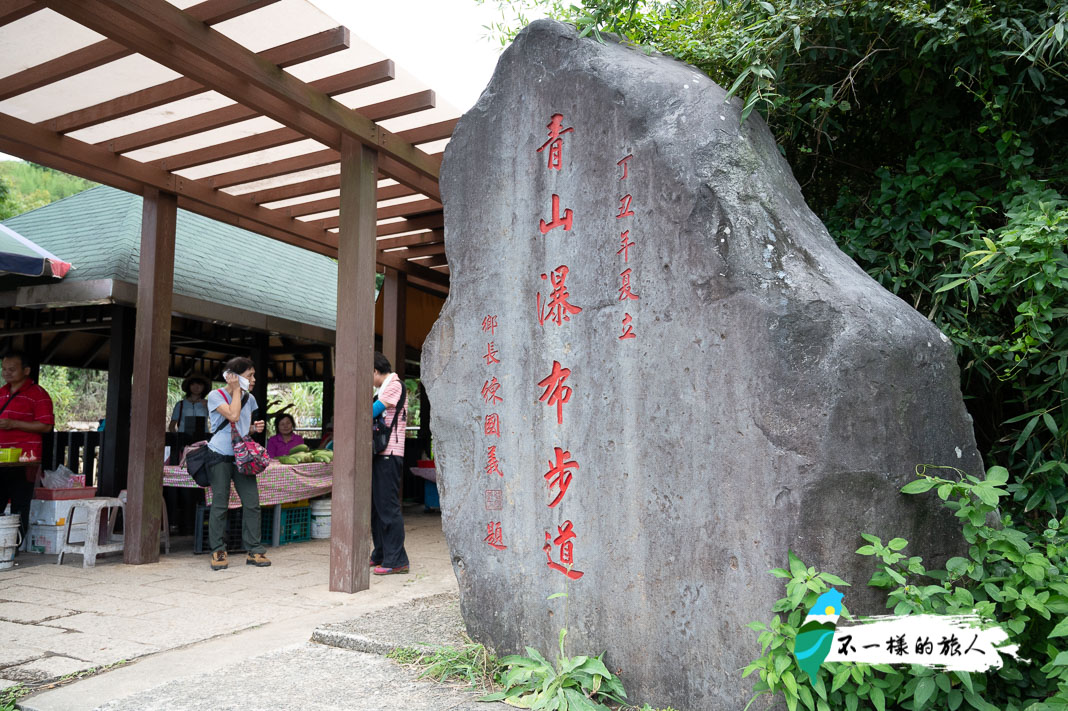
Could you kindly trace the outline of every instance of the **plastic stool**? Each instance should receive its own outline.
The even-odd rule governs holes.
[[[161,521],[160,542],[164,547],[164,553],[169,555],[170,549],[169,528],[169,524],[166,503],[162,502]],[[109,539],[114,537],[114,530],[116,522],[116,517],[112,515],[109,520]],[[120,490],[118,497],[121,501],[123,505],[123,510],[125,513],[125,506],[127,502],[127,490]]]
[[[124,509],[124,503],[117,497],[96,497],[88,499],[73,500],[67,518],[63,540],[61,543],[57,561],[58,566],[62,564],[64,553],[80,553],[83,557],[83,567],[95,567],[96,556],[102,553],[121,552],[124,545],[122,541],[111,542],[111,531],[114,515],[109,513],[109,520],[104,530],[107,537],[102,544],[99,540],[101,529],[101,516],[104,509]],[[81,543],[70,543],[71,530],[74,519],[74,511],[78,508],[86,508],[87,516],[85,541]]]

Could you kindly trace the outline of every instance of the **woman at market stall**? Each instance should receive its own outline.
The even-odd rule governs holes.
[[[259,433],[265,428],[263,420],[252,422],[252,414],[257,408],[256,398],[250,392],[255,383],[254,363],[249,358],[237,357],[226,362],[223,376],[225,387],[214,390],[207,397],[211,430],[214,434],[207,445],[213,454],[213,460],[209,466],[209,475],[212,491],[212,502],[209,520],[209,544],[212,550],[211,565],[212,571],[228,568],[228,557],[224,541],[231,480],[240,498],[242,506],[242,542],[248,553],[246,564],[260,567],[271,566],[260,539],[261,520],[257,477],[239,473],[235,462],[232,438],[232,426],[243,437],[251,431]]]
[[[210,388],[210,382],[205,378],[198,375],[191,375],[182,382],[181,387],[185,394],[184,398],[175,404],[169,426],[169,431],[187,434],[193,434],[195,427],[195,417],[208,418],[207,404],[204,396]]]
[[[292,448],[304,443],[303,438],[294,432],[295,426],[295,419],[290,414],[280,414],[275,419],[276,434],[269,438],[267,442],[267,449],[270,457],[276,458],[288,455]]]

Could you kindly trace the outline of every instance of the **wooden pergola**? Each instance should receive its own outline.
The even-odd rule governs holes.
[[[369,587],[371,452],[368,432],[374,335],[375,270],[385,269],[383,350],[395,365],[404,361],[404,302],[407,284],[446,294],[449,280],[443,245],[443,220],[438,181],[441,150],[456,121],[435,112],[433,92],[423,90],[389,96],[380,92],[401,73],[389,59],[365,60],[345,28],[331,26],[327,17],[303,0],[0,0],[0,56],[0,151],[144,196],[134,349],[134,377],[130,435],[125,563],[138,564],[158,561],[164,431],[155,424],[164,421],[171,321],[176,209],[182,208],[338,259],[334,479],[330,590],[353,592]],[[256,268],[219,245],[219,259],[233,259],[235,280]]]

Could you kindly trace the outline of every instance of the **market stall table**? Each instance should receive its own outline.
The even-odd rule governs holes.
[[[273,461],[257,478],[261,507],[271,506],[275,507],[272,530],[272,545],[277,547],[280,543],[281,527],[281,505],[330,493],[332,489],[332,463],[315,463],[288,465]],[[210,487],[201,487],[195,483],[184,468],[177,466],[164,466],[163,485],[184,488],[203,489],[207,507],[212,504],[212,491]],[[240,499],[231,483],[228,509],[241,508]]]

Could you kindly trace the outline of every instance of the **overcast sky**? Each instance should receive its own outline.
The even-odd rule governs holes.
[[[389,57],[462,112],[471,107],[488,83],[502,48],[498,40],[490,38],[486,26],[498,22],[500,15],[496,0],[488,0],[482,6],[471,0],[311,0],[313,4],[348,28],[351,32]]]

